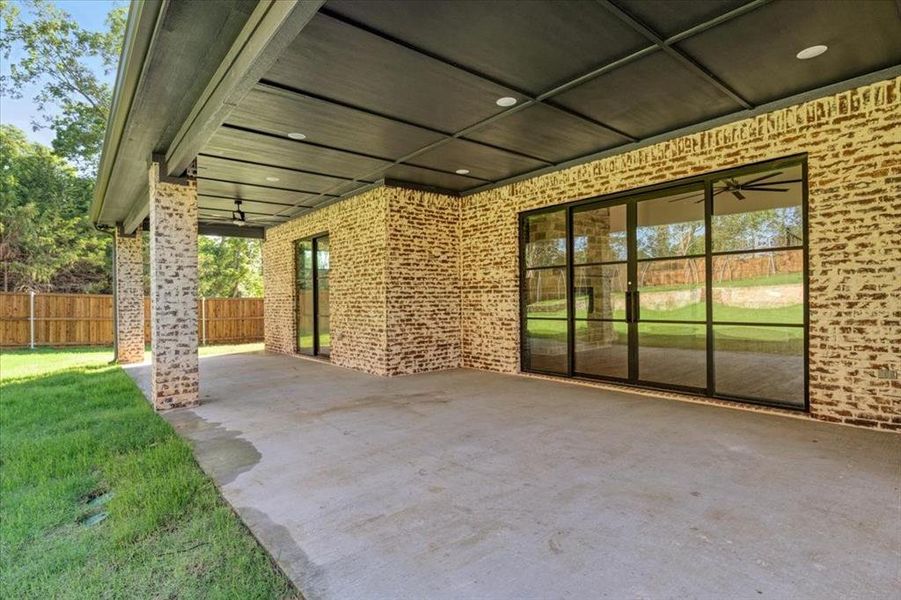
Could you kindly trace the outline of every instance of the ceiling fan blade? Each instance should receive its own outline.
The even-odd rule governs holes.
[[[788,184],[795,183],[799,183],[803,181],[800,179],[793,180],[769,181],[764,183],[752,184],[753,185],[745,184],[742,187],[745,189],[752,188],[760,185],[767,186]]]
[[[747,198],[737,190],[731,190],[731,193],[739,200],[744,200]]]
[[[753,187],[751,188],[742,188],[746,191],[763,192],[785,192],[789,191],[789,188],[780,188],[758,187]]]
[[[750,180],[741,184],[742,187],[746,186],[772,178],[782,174],[784,172],[778,172],[766,174],[762,176],[755,179]]]

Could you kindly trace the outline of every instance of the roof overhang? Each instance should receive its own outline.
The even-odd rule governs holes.
[[[91,216],[97,222],[139,228],[147,213],[147,163],[154,152],[165,156],[165,173],[178,176],[197,158],[200,223],[226,229],[235,200],[239,198],[252,226],[269,227],[384,183],[465,195],[719,125],[864,84],[901,75],[901,4],[891,1],[722,0],[672,3],[623,0],[520,2],[315,0],[296,2],[268,0],[222,0],[212,12],[207,3],[149,0],[132,4]],[[829,52],[813,60],[798,60],[797,51],[814,44],[828,44]],[[495,102],[512,97],[512,107]]]

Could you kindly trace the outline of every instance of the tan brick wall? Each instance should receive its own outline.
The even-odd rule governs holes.
[[[459,367],[461,363],[460,322],[459,225],[460,198],[397,188],[387,188],[389,203],[388,219],[387,298],[388,374],[404,374]]]
[[[144,305],[142,235],[140,231],[130,236],[123,236],[117,232],[115,236],[115,271],[116,361],[122,364],[136,363],[144,360],[145,341],[144,336]]]
[[[386,265],[388,193],[385,188],[379,188],[268,230],[263,247],[265,342],[267,350],[290,354],[296,351],[294,241],[322,233],[330,234],[330,263],[331,361],[336,364],[376,374],[386,374]]]
[[[518,305],[518,213],[535,208],[665,182],[687,176],[805,152],[809,162],[810,342],[810,401],[812,414],[818,418],[886,428],[901,429],[901,381],[880,378],[880,369],[901,371],[901,78],[875,84],[510,185],[464,198],[461,217],[462,347],[464,366],[516,373],[519,359]]]
[[[197,199],[196,181],[192,179],[183,184],[159,181],[159,165],[153,162],[149,171],[150,267],[151,324],[152,366],[151,371],[152,403],[157,410],[196,405],[199,401],[198,324],[197,314],[198,300]]]
[[[901,370],[901,78],[867,86],[460,199],[395,188],[380,188],[269,230],[264,248],[267,349],[294,352],[293,240],[324,231],[331,232],[333,362],[373,373],[396,374],[462,366],[512,373],[519,369],[518,214],[523,211],[799,153],[808,153],[809,178],[811,413],[821,419],[892,429],[901,429],[901,381],[881,378],[885,370]]]

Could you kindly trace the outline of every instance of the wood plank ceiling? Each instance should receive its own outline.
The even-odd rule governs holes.
[[[556,0],[543,2],[431,0],[330,0],[227,120],[197,159],[201,222],[229,221],[236,197],[242,199],[249,224],[269,226],[326,205],[387,179],[458,193],[466,193],[723,116],[740,113],[777,100],[901,64],[901,10],[895,1],[735,0],[680,2],[665,0]],[[812,60],[797,60],[798,51],[816,44],[828,45],[828,52]],[[500,98],[515,98],[514,106],[499,106]]]

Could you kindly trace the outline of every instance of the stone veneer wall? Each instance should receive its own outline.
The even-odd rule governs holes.
[[[707,172],[800,153],[808,153],[809,175],[810,364],[810,403],[812,415],[820,419],[888,429],[901,429],[901,380],[880,378],[886,370],[901,371],[901,79],[896,78],[535,178],[464,198],[461,216],[462,312],[462,350],[464,366],[511,373],[519,370],[518,287],[518,213],[535,208],[635,188]]]
[[[406,374],[461,366],[459,229],[460,201],[457,197],[398,188],[385,188],[389,199],[388,221],[387,286],[387,339],[388,343],[387,370],[389,374]]]
[[[144,336],[144,306],[142,236],[141,230],[130,236],[123,236],[117,231],[115,238],[115,267],[116,351],[116,361],[122,364],[136,363],[144,360],[145,341]]]
[[[331,342],[331,361],[335,364],[377,374],[386,374],[386,264],[388,195],[385,188],[379,188],[269,229],[263,247],[265,342],[267,350],[294,354],[296,346],[295,300],[296,296],[294,241],[322,233],[330,233],[330,269],[329,278]]]
[[[152,163],[149,173],[150,264],[151,328],[152,361],[151,376],[151,400],[156,409],[166,409],[196,405],[199,401],[198,325],[197,315],[198,295],[197,186],[193,178],[183,183],[159,181],[159,163]]]

